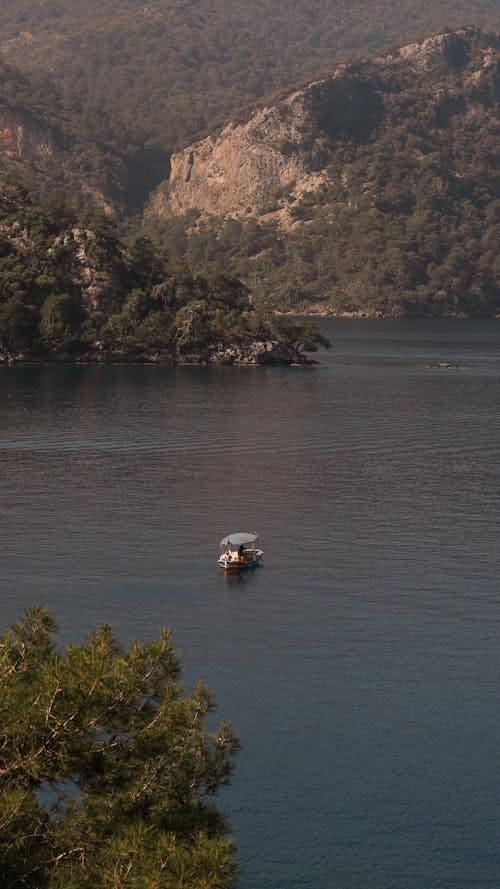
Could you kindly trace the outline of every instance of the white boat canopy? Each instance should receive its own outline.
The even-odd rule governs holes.
[[[259,536],[251,532],[237,532],[230,534],[223,539],[220,544],[220,548],[227,546],[234,546],[239,547],[240,545],[247,546],[253,543],[256,543]]]

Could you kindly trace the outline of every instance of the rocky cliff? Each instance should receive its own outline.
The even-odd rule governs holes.
[[[165,155],[202,137],[245,105],[295,84],[311,80],[338,62],[373,54],[396,41],[402,44],[465,22],[487,29],[498,28],[498,0],[409,0],[270,0],[187,0],[181,3],[164,0],[85,0],[5,0],[0,5],[0,56],[24,71],[43,75],[62,87],[66,98],[74,97],[73,110],[92,122],[102,138],[119,145],[126,152],[137,145],[158,149],[165,179]],[[160,179],[149,176],[144,186],[156,187]],[[147,165],[151,172],[151,154]]]
[[[217,216],[237,216],[266,212],[266,203],[277,198],[283,223],[289,221],[287,209],[306,194],[320,190],[329,177],[327,167],[336,144],[369,142],[380,127],[393,125],[405,115],[405,97],[417,88],[425,92],[427,101],[443,119],[457,114],[477,116],[477,109],[498,101],[500,87],[498,37],[484,37],[472,29],[462,29],[407,45],[381,58],[357,64],[340,66],[331,75],[313,82],[273,103],[249,112],[240,120],[234,120],[221,130],[173,155],[169,180],[158,191],[151,205],[151,211],[161,217],[182,214],[190,210]],[[278,201],[282,189],[287,191],[286,202]]]
[[[500,197],[498,147],[500,80],[500,37],[465,27],[398,48],[382,57],[339,67],[331,73],[258,108],[249,109],[208,138],[191,145],[172,158],[170,179],[156,192],[145,221],[163,237],[170,251],[205,272],[218,265],[235,272],[252,287],[257,299],[270,300],[281,310],[386,315],[486,315],[500,313],[500,289],[495,255]]]

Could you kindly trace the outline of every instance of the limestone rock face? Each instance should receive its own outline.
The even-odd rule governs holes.
[[[473,29],[465,28],[404,46],[382,58],[339,67],[331,75],[306,86],[229,124],[219,131],[172,156],[170,179],[157,190],[148,211],[160,217],[179,215],[193,209],[204,215],[231,217],[271,213],[281,190],[288,189],[290,201],[318,191],[328,179],[327,167],[333,143],[340,140],[368,141],[372,132],[390,118],[398,93],[415,83],[424,84],[439,113],[475,100],[497,101],[500,90],[498,37],[485,37]],[[280,223],[287,224],[286,207],[281,206]]]
[[[44,160],[52,155],[54,151],[54,140],[51,134],[27,119],[22,113],[17,113],[5,107],[0,107],[0,153],[12,158],[35,160]]]
[[[312,125],[307,91],[301,91],[288,98],[282,107],[266,108],[259,111],[245,124],[228,125],[217,138],[205,140],[182,154],[173,156],[168,200],[174,212],[182,212],[193,206],[217,214],[237,213],[262,201],[270,187],[279,188],[307,174],[307,162],[300,152],[312,137]],[[287,145],[293,149],[288,154]]]
[[[277,105],[259,109],[244,123],[230,123],[218,135],[207,138],[172,156],[170,181],[167,188],[159,190],[153,204],[154,209],[159,215],[184,213],[191,208],[217,215],[240,215],[261,206],[267,197],[315,173],[315,185],[319,187],[325,175],[321,168],[322,145],[328,132],[324,129],[329,107],[338,103],[340,119],[342,115],[342,105],[348,100],[350,84],[348,75],[339,73],[329,80],[318,81],[292,94]]]
[[[438,72],[444,74],[454,69],[464,66],[469,60],[469,49],[467,39],[467,31],[452,32],[429,38],[420,43],[413,43],[401,48],[396,58],[412,63],[415,67],[425,72],[429,71]]]
[[[94,230],[85,228],[73,228],[69,233],[56,239],[50,251],[57,251],[61,262],[66,268],[74,287],[81,291],[83,306],[90,311],[100,311],[107,314],[118,310],[116,295],[120,288],[120,265],[115,255],[99,239]]]

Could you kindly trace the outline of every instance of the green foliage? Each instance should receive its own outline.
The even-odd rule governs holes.
[[[123,152],[133,176],[158,162],[158,151],[166,167],[167,152],[201,135],[241,107],[312,76],[343,58],[371,54],[390,43],[399,43],[472,20],[468,0],[452,0],[445,6],[437,0],[406,0],[388,5],[384,0],[271,0],[214,0],[209,4],[195,3],[173,5],[157,0],[140,7],[136,0],[117,0],[103,4],[100,0],[88,0],[83,6],[75,0],[61,0],[55,5],[46,0],[19,0],[1,5],[0,22],[7,61],[19,66],[33,78],[23,99],[36,107],[45,102],[49,58],[52,88],[63,111],[79,121],[81,131],[94,133],[100,141],[104,139]],[[492,29],[498,26],[498,9],[495,0],[475,0],[474,24]]]
[[[298,321],[283,317],[280,317],[274,320],[274,328],[283,343],[288,344],[299,356],[303,351],[315,352],[319,346],[326,349],[329,348],[329,341],[320,334],[314,324],[309,321]]]
[[[19,296],[10,296],[0,307],[0,345],[8,355],[15,354],[31,348],[37,336],[38,330],[39,315],[35,306],[28,304]]]
[[[491,315],[500,314],[500,282],[496,242],[499,222],[500,184],[498,159],[496,63],[484,68],[485,45],[497,45],[475,33],[467,38],[465,59],[455,68],[416,72],[413,67],[381,61],[352,66],[345,91],[349,103],[355,94],[350,116],[343,95],[328,108],[331,120],[323,126],[326,111],[320,103],[314,109],[319,121],[315,137],[320,144],[326,177],[317,191],[276,193],[282,224],[268,218],[269,206],[265,202],[250,219],[247,213],[239,219],[207,218],[193,222],[192,214],[184,219],[185,235],[179,238],[181,219],[154,221],[149,214],[147,224],[167,248],[205,275],[224,267],[248,284],[257,300],[301,314],[312,306],[325,311],[382,315]],[[375,96],[368,127],[359,118],[366,96]],[[336,128],[333,138],[325,139],[325,132]],[[301,159],[307,167],[310,158],[306,151]]]
[[[391,43],[414,40],[471,21],[468,0],[453,0],[445,6],[437,0],[403,0],[389,5],[382,0],[249,0],[212,0],[209,8],[198,2],[174,5],[157,0],[140,7],[136,0],[116,0],[112,3],[91,0],[83,5],[71,0],[19,0],[0,4],[1,52],[9,64],[0,63],[0,110],[14,115],[12,145],[0,155],[0,171],[24,180],[37,195],[49,190],[74,195],[91,206],[114,206],[119,212],[138,213],[152,190],[168,176],[170,153],[239,115],[248,116],[248,104],[268,104],[277,92],[314,77],[341,61],[370,55]],[[357,91],[358,112],[342,116],[343,127],[368,125],[376,107],[376,95]],[[474,25],[488,29],[498,28],[497,0],[475,0]],[[26,151],[16,154],[16,133],[19,125],[26,134]],[[37,154],[36,146],[42,136],[49,139],[50,147]],[[293,152],[294,144],[284,137],[281,147],[285,153]],[[333,137],[336,123],[330,117],[324,123]]]
[[[146,236],[136,236],[127,246],[118,239],[114,220],[108,214],[80,210],[73,204],[67,205],[56,196],[34,205],[23,191],[17,192],[17,203],[12,192],[3,191],[5,211],[1,212],[3,186],[0,182],[0,225],[4,234],[0,246],[0,359],[106,360],[211,361],[215,353],[228,347],[247,351],[257,338],[280,342],[289,352],[289,362],[298,356],[273,324],[269,311],[259,310],[257,317],[248,288],[233,275],[216,271],[206,276],[192,274],[188,265],[168,262],[164,251]],[[280,360],[288,360],[282,349]]]
[[[102,886],[125,889],[153,886],[193,889],[223,889],[232,885],[235,867],[232,844],[225,836],[225,821],[209,800],[228,779],[238,742],[225,721],[212,731],[206,726],[214,707],[208,690],[201,684],[187,696],[179,683],[179,667],[166,630],[158,640],[144,645],[135,642],[126,651],[117,644],[108,625],[100,626],[83,645],[71,645],[62,652],[55,647],[55,623],[44,609],[34,609],[0,637],[0,881],[2,886],[53,889]]]
[[[44,344],[51,350],[71,351],[78,343],[78,337],[83,318],[83,312],[81,302],[76,295],[64,294],[53,294],[44,301],[41,311],[40,331]]]
[[[120,207],[128,206],[128,166],[123,154],[107,142],[98,142],[98,133],[87,129],[75,98],[75,106],[66,108],[59,84],[44,72],[22,72],[0,61],[0,115],[2,119],[2,150],[0,154],[0,173],[13,179],[20,180],[40,195],[45,191],[58,192],[58,197],[50,196],[43,210],[46,225],[57,222],[57,217],[63,208],[69,225],[72,212],[71,205],[64,200],[69,193],[90,206],[102,205],[105,201]]]

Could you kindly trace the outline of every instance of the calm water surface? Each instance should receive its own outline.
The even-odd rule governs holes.
[[[213,689],[220,715],[231,720],[243,743],[232,784],[219,796],[238,844],[242,889],[478,889],[499,886],[498,825],[500,794],[498,781],[499,555],[500,321],[323,321],[320,326],[335,344],[314,368],[17,367],[0,369],[0,456],[2,551],[0,594],[3,627],[34,602],[49,605],[59,620],[62,641],[79,640],[101,620],[111,620],[121,641],[155,636],[160,626],[171,624],[189,687],[201,677]],[[217,542],[230,530],[257,528],[266,554],[265,567],[241,578],[225,578],[216,571]],[[453,365],[445,370],[431,365],[442,360]]]

